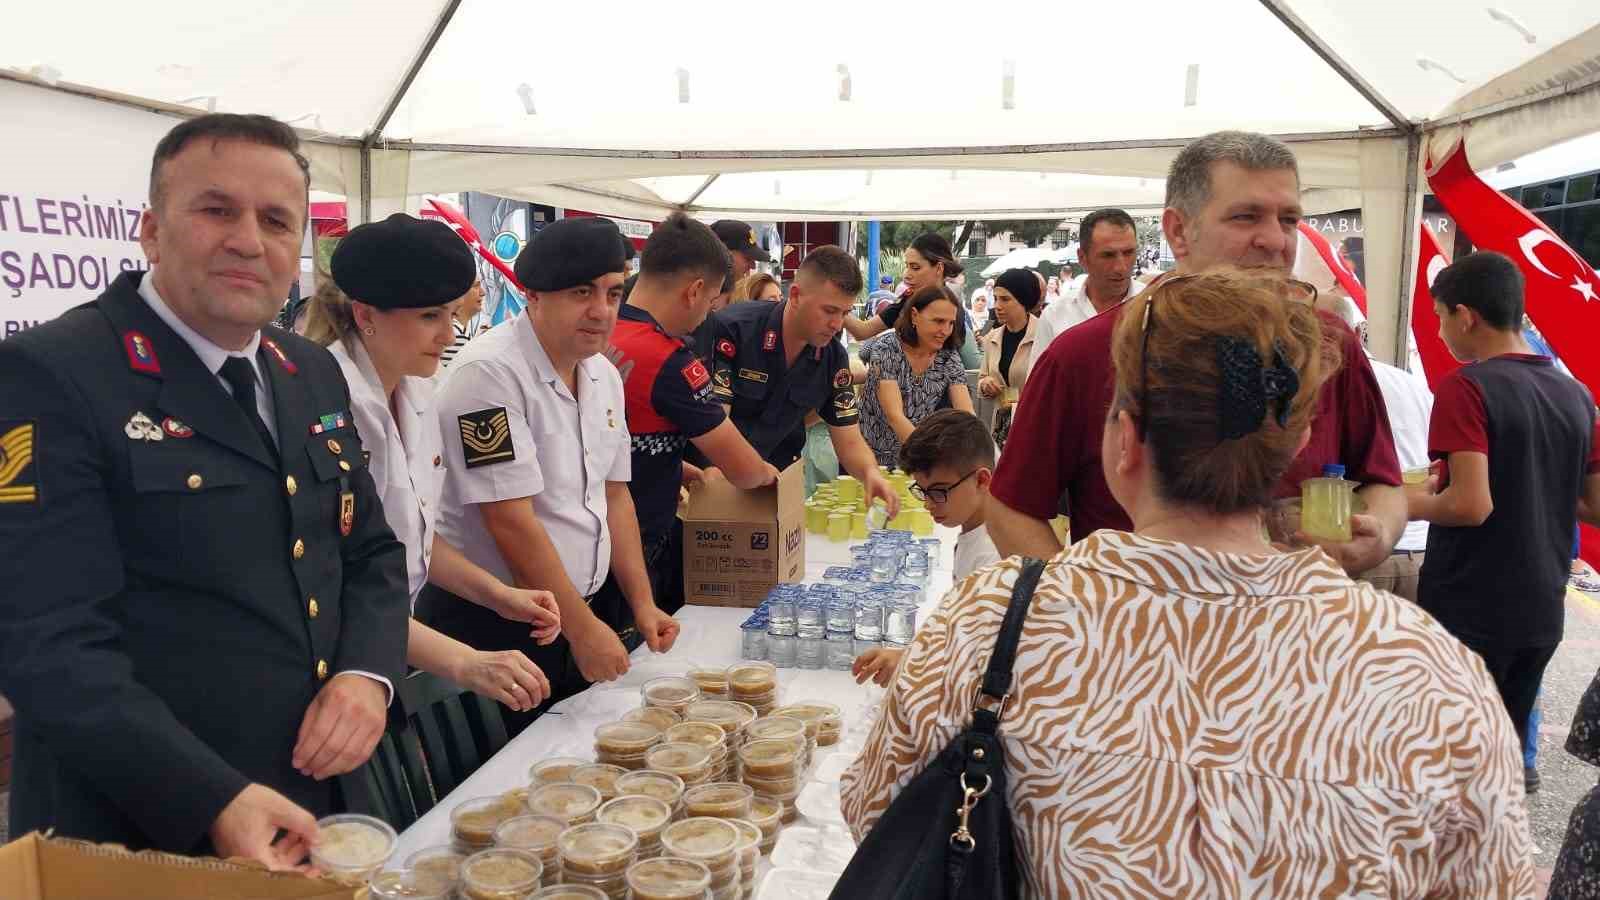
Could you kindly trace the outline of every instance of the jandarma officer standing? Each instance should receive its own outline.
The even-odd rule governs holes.
[[[610,340],[620,307],[624,261],[619,232],[611,221],[595,218],[561,219],[540,231],[518,257],[514,272],[529,294],[526,312],[473,341],[453,363],[438,401],[447,469],[438,533],[471,561],[511,585],[554,592],[564,635],[549,647],[535,646],[524,626],[430,585],[421,594],[417,614],[428,624],[477,649],[521,649],[548,675],[553,703],[597,681],[612,681],[628,670],[628,651],[642,639],[656,652],[665,652],[677,637],[678,623],[656,607],[643,561],[638,520],[629,491],[631,465],[623,383],[616,367],[602,355]],[[533,716],[503,709],[509,729],[521,730]]]
[[[316,835],[315,818],[339,807],[334,777],[363,764],[382,733],[393,682],[403,675],[408,610],[404,553],[379,508],[338,365],[324,349],[268,325],[296,275],[308,208],[308,165],[289,126],[261,116],[207,115],[174,127],[156,148],[141,241],[152,270],[124,274],[99,298],[0,345],[0,585],[0,688],[18,711],[10,833],[49,828],[68,836],[176,851],[252,857],[277,867],[297,864]]]

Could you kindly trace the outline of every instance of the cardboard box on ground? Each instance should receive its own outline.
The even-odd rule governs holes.
[[[775,583],[802,581],[805,571],[804,462],[796,462],[783,471],[774,485],[744,492],[723,479],[692,489],[687,506],[680,512],[684,523],[684,593],[688,604],[752,608],[758,606]]]
[[[328,879],[312,879],[296,873],[274,873],[254,864],[226,862],[212,858],[196,858],[150,851],[135,853],[121,847],[61,838],[46,837],[33,832],[0,848],[0,898],[7,900],[228,900],[361,900],[367,889],[344,886]]]

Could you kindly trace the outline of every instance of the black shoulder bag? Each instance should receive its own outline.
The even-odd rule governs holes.
[[[1010,694],[1013,663],[1022,627],[1045,563],[1026,558],[1014,585],[1003,625],[989,662],[969,727],[955,737],[929,766],[902,789],[868,833],[830,895],[830,900],[1009,900],[1020,896],[1021,879],[1016,861],[1002,745],[996,731]],[[982,705],[985,696],[996,702],[992,710]]]

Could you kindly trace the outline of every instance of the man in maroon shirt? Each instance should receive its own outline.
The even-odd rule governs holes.
[[[1130,519],[1110,494],[1100,465],[1101,437],[1114,383],[1110,357],[1111,337],[1121,311],[1119,305],[1060,334],[1034,364],[992,484],[991,534],[1000,552],[1049,558],[1062,548],[1048,524],[1064,492],[1070,505],[1072,538],[1077,540],[1100,528],[1131,529]],[[1292,269],[1297,243],[1296,230],[1301,214],[1297,164],[1289,148],[1268,136],[1242,132],[1220,132],[1197,139],[1180,151],[1169,172],[1162,228],[1178,262],[1177,273],[1195,272],[1220,264]],[[1278,497],[1298,496],[1300,481],[1319,475],[1324,463],[1343,464],[1368,512],[1354,517],[1352,542],[1322,546],[1350,573],[1365,572],[1387,559],[1407,520],[1400,470],[1380,390],[1357,336],[1335,316],[1324,314],[1324,326],[1338,329],[1343,353],[1342,370],[1323,387],[1307,445],[1279,484]]]
[[[1466,364],[1438,383],[1429,429],[1429,456],[1445,461],[1444,472],[1407,491],[1412,517],[1432,522],[1417,602],[1484,660],[1523,744],[1542,673],[1562,638],[1573,529],[1578,518],[1593,524],[1600,513],[1600,454],[1594,400],[1587,388],[1555,368],[1551,358],[1534,353],[1522,336],[1524,280],[1515,263],[1498,253],[1473,253],[1440,271],[1432,287],[1441,338],[1454,356]]]

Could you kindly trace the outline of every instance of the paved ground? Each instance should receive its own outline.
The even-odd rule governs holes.
[[[1543,883],[1560,848],[1570,812],[1581,797],[1595,784],[1600,771],[1568,755],[1563,749],[1573,715],[1579,700],[1600,667],[1600,600],[1570,591],[1568,597],[1565,639],[1547,670],[1543,682],[1543,723],[1540,730],[1538,767],[1542,777],[1541,791],[1529,799],[1530,820],[1535,848],[1535,863]]]

